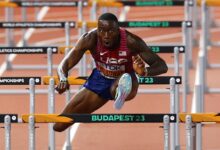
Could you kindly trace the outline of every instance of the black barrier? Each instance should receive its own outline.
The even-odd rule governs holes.
[[[173,27],[171,28],[176,27],[182,27],[182,25],[183,21],[125,21],[123,22],[119,22],[119,25],[122,27],[135,28],[142,27],[146,27],[161,28],[168,28]],[[192,22],[190,21],[186,21],[186,26],[188,27],[192,27]]]
[[[119,22],[120,27],[135,28],[141,27],[141,28],[145,27],[160,28],[182,27],[182,25],[183,21],[122,21],[124,22]],[[64,28],[66,22],[0,22],[0,28]],[[70,26],[70,28],[77,28],[76,23],[77,25],[77,22],[71,21],[72,22],[68,22]],[[185,21],[187,27],[192,27],[192,22],[190,21]]]
[[[46,54],[48,49],[52,49],[52,53],[57,54],[59,51],[59,47],[50,46],[48,47],[0,47],[0,54]],[[177,48],[181,54],[185,52],[185,46],[177,45],[175,46],[148,46],[153,52],[158,53],[173,53],[175,48]],[[61,47],[64,48],[66,47]]]
[[[151,76],[153,77],[147,76],[149,77],[139,77],[138,80],[139,84],[170,84],[170,79],[173,78],[175,79],[175,84],[181,84],[182,80],[181,82],[181,76]]]
[[[48,2],[42,1],[37,2],[29,1],[15,2],[11,2],[17,5],[19,7],[42,7],[46,6],[51,7],[76,7],[80,4],[79,3],[78,1],[66,1],[61,2],[55,1],[46,1]],[[184,6],[184,0],[167,0],[165,1],[116,1],[114,2],[120,3],[124,6],[142,7],[145,6]],[[82,1],[82,6],[88,6],[92,4],[87,1]],[[193,1],[191,0],[188,4],[189,6],[193,6]]]
[[[178,45],[180,46],[148,46],[153,52],[158,53],[174,53],[174,49],[177,48],[179,51],[179,53],[184,53],[185,51],[185,46]]]
[[[34,79],[36,85],[41,85],[41,77],[4,77],[0,77],[0,85],[29,85],[29,80],[32,78]]]
[[[0,54],[46,54],[48,49],[51,49],[52,51],[52,53],[57,54],[58,52],[58,47],[0,47]]]
[[[51,7],[74,7],[78,6],[78,2],[76,1],[63,2],[51,1],[47,2],[43,1],[36,2],[38,1],[34,2],[28,1],[25,1],[21,2],[13,2],[16,3],[18,6],[23,7],[42,7],[46,6]],[[88,5],[88,2],[85,3],[84,1],[83,5],[86,6]]]
[[[4,120],[5,116],[10,116],[11,123],[17,123],[18,121],[18,115],[16,114],[0,114],[0,123],[4,123]]]
[[[0,22],[0,28],[63,28],[65,27],[65,23],[67,22],[49,22],[45,21],[47,22]],[[71,28],[75,28],[76,26],[76,22],[72,21],[70,22],[68,22]]]
[[[89,123],[162,123],[163,121],[163,117],[166,115],[170,116],[169,117],[170,122],[172,123],[176,122],[176,114],[73,114],[69,115],[63,114],[59,116],[64,116],[73,119],[74,122]]]

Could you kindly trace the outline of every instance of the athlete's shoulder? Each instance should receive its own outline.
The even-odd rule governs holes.
[[[138,35],[132,33],[127,30],[126,31],[127,45],[129,48],[133,48],[137,46],[139,46],[145,43],[144,42]]]
[[[82,42],[89,47],[92,47],[96,45],[97,41],[97,30],[95,29],[92,30],[83,34],[80,39],[81,39]]]
[[[133,44],[137,43],[143,40],[139,37],[139,36],[132,33],[127,30],[126,31],[127,42]]]
[[[96,28],[92,30],[90,30],[90,31],[85,33],[85,34],[82,35],[83,38],[87,40],[97,40],[97,29]]]

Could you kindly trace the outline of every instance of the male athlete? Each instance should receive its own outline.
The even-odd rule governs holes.
[[[125,101],[133,99],[136,96],[138,88],[138,81],[135,72],[139,75],[144,76],[152,76],[166,73],[168,69],[166,63],[159,56],[152,52],[141,38],[120,27],[116,16],[110,13],[103,13],[98,20],[98,27],[83,35],[78,41],[76,45],[65,57],[61,62],[58,68],[58,74],[60,82],[56,88],[57,91],[61,94],[69,88],[69,85],[67,79],[69,70],[77,64],[87,50],[90,50],[96,64],[96,68],[92,72],[86,83],[84,84],[82,89],[72,98],[70,102],[65,108],[61,114],[87,113],[91,113],[93,112],[102,106],[109,100],[114,100],[114,108],[118,110],[121,108]],[[54,126],[54,130],[59,132],[63,131],[73,123],[66,124],[64,123],[56,123]],[[145,63],[149,65],[145,69]]]

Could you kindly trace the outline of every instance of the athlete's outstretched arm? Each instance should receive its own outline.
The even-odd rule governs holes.
[[[150,76],[159,75],[167,72],[168,68],[164,60],[155,53],[150,50],[150,49],[143,40],[139,37],[129,32],[127,37],[128,41],[128,47],[134,55],[139,55],[145,63],[146,63],[150,66],[145,68],[145,75]]]
[[[86,33],[80,38],[76,44],[76,46],[70,50],[66,56],[63,59],[59,65],[57,71],[60,83],[59,81],[59,83],[56,88],[57,91],[61,94],[66,91],[69,87],[69,85],[67,81],[68,74],[69,70],[75,66],[80,60],[87,49],[88,50],[90,47],[90,42],[88,42],[88,40],[90,37],[89,33]]]

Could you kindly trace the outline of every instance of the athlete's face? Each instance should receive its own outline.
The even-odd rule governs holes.
[[[119,28],[117,23],[113,21],[101,20],[99,20],[98,23],[97,34],[98,32],[98,37],[102,45],[107,48],[111,48],[109,49],[116,47],[119,42]]]

